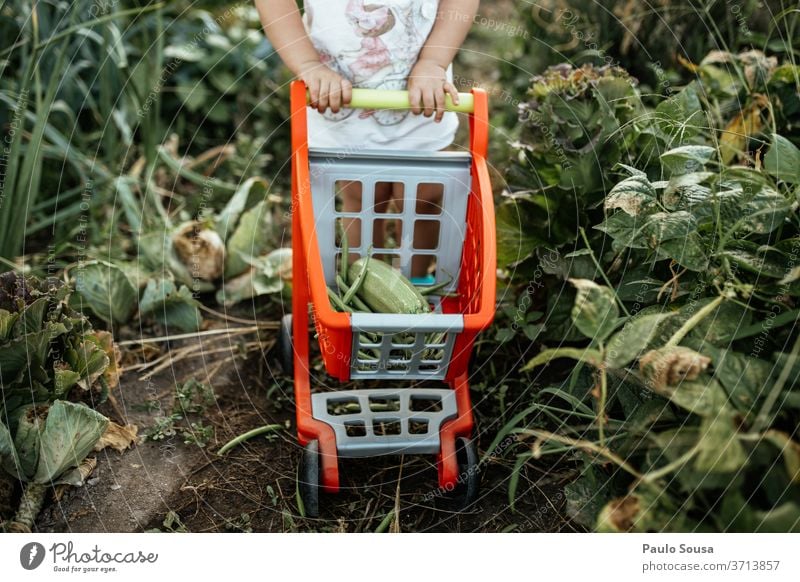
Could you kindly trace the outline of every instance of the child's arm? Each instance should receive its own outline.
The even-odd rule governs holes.
[[[435,112],[435,121],[441,121],[444,111],[446,91],[450,95],[454,103],[458,104],[458,91],[446,78],[446,70],[453,60],[465,38],[473,22],[480,0],[440,0],[436,21],[430,34],[409,77],[408,85],[411,110],[416,114],[423,112],[428,118]]]
[[[322,64],[319,56],[305,30],[297,3],[293,0],[255,0],[255,4],[260,16],[266,35],[284,62],[295,75],[306,83],[310,93],[311,105],[323,112],[329,107],[334,112],[338,112],[343,105],[347,105],[351,99],[351,83],[328,67]]]

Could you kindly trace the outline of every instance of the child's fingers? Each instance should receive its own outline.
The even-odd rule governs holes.
[[[341,84],[338,80],[336,81],[332,81],[330,85],[329,104],[330,109],[334,113],[338,113],[341,107],[342,95],[342,91]]]
[[[436,113],[435,114],[435,122],[439,123],[442,119],[445,111],[445,93],[443,87],[441,87],[436,89],[434,93]]]
[[[319,100],[317,109],[320,113],[324,113],[327,109],[329,105],[330,81],[321,81],[320,88]]]
[[[430,117],[433,115],[436,105],[435,101],[434,92],[430,87],[424,89],[422,93],[422,97],[424,108],[423,112],[426,117]]]
[[[315,108],[318,107],[320,88],[320,83],[318,79],[313,78],[306,80],[310,98],[310,105]]]
[[[444,91],[449,94],[454,105],[459,105],[459,95],[458,91],[454,85],[449,82],[444,82]]]
[[[341,83],[342,99],[342,106],[348,106],[352,98],[352,84],[348,80],[344,79]]]
[[[422,110],[421,106],[422,96],[422,92],[420,88],[414,86],[409,89],[409,102],[412,113],[416,115],[420,114]]]

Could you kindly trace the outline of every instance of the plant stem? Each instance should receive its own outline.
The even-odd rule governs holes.
[[[236,437],[224,445],[217,453],[219,455],[223,455],[236,446],[250,439],[260,435],[281,430],[284,428],[283,425],[277,424],[270,424],[251,430]]]
[[[788,378],[795,366],[800,348],[800,337],[799,335],[794,344],[780,375],[767,396],[753,423],[753,427],[751,432],[761,432],[767,425],[772,410],[779,396],[783,389]]]
[[[42,508],[47,490],[47,485],[33,482],[29,482],[24,487],[18,510],[14,519],[15,522],[31,531],[38,515]]]
[[[596,257],[591,247],[587,236],[583,227],[579,227],[579,231],[591,258],[596,268],[597,269],[606,285],[613,290],[614,288]],[[618,304],[627,317],[631,317],[623,301],[619,297],[617,293],[613,293]]]
[[[719,306],[725,298],[722,296],[718,296],[687,320],[673,335],[665,345],[664,347],[673,347],[678,345],[691,330],[699,324],[702,320]]]
[[[605,447],[605,412],[607,397],[607,375],[605,366],[604,364],[599,367],[600,375],[600,395],[598,407],[598,414],[597,418],[599,435],[599,442],[601,446]]]

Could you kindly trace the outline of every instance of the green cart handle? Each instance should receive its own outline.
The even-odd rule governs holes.
[[[402,90],[386,90],[356,88],[352,90],[352,97],[348,107],[362,109],[410,109],[408,91]],[[472,93],[459,93],[459,105],[454,105],[449,94],[446,95],[446,104],[445,109],[449,111],[467,113],[474,113],[474,97]]]

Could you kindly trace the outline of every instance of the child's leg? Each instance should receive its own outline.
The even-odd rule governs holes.
[[[442,186],[438,184],[420,184],[417,191],[416,214],[425,214],[436,215],[441,213],[442,195]],[[438,241],[439,227],[432,221],[418,221],[414,227],[413,245],[416,249],[436,249]],[[412,259],[412,267],[411,271],[412,277],[421,277],[427,274],[434,258],[429,255],[415,255]]]
[[[343,200],[343,212],[358,212],[362,210],[362,183],[357,181],[352,181],[344,184],[341,189]],[[353,249],[361,245],[360,219],[356,218],[344,217],[342,221],[344,230],[348,238],[348,246]],[[391,200],[391,185],[387,183],[377,183],[375,190],[375,212],[385,212]],[[373,245],[378,248],[382,247],[384,243],[384,232],[380,229],[374,229],[373,236]]]

